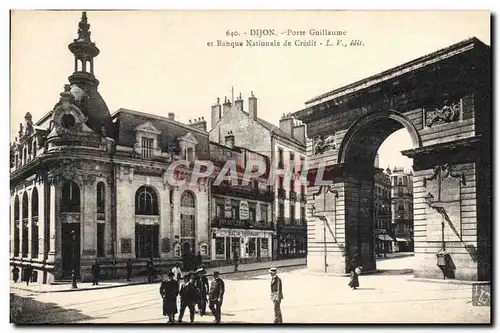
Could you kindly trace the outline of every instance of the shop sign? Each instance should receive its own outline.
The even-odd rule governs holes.
[[[224,210],[224,214],[225,218],[232,218],[232,204],[230,196],[225,198]]]
[[[240,220],[248,220],[249,218],[249,206],[248,201],[244,200],[241,200],[239,210]]]

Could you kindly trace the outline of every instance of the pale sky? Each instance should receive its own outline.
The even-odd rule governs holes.
[[[100,81],[99,89],[111,113],[122,107],[165,116],[172,111],[180,121],[203,117],[210,120],[210,106],[219,98],[230,97],[232,85],[236,95],[242,93],[247,110],[247,100],[252,89],[258,99],[258,115],[276,125],[282,114],[302,109],[306,100],[326,92],[388,69],[473,36],[490,45],[490,14],[486,11],[415,11],[411,12],[339,11],[124,11],[96,12],[89,11],[88,16],[93,40],[102,52],[95,60],[95,75]],[[52,108],[73,70],[73,57],[67,46],[77,35],[77,26],[82,12],[57,12],[13,11],[11,21],[11,137],[15,137],[26,112],[30,111],[35,121]],[[228,30],[242,33],[265,28],[274,29],[278,31],[320,29],[347,30],[346,41],[359,38],[365,45],[361,47],[334,48],[320,47],[234,48],[208,47],[207,42],[219,39],[232,41],[226,34]],[[398,151],[410,148],[408,133],[394,133],[380,148],[380,167],[405,164]],[[332,38],[319,36],[289,37],[280,35],[273,38],[283,43],[286,39],[317,40]],[[246,40],[249,36],[241,36],[238,40]]]

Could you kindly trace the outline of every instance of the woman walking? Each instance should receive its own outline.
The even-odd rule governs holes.
[[[362,268],[360,265],[359,266],[356,259],[353,259],[351,265],[351,273],[350,280],[348,285],[354,290],[359,287],[359,280],[358,276],[361,274]]]
[[[162,281],[160,288],[160,293],[162,297],[163,301],[163,315],[168,317],[168,323],[175,323],[175,315],[177,312],[177,303],[176,301],[178,293],[178,283],[173,280],[174,274],[169,271],[167,280]]]

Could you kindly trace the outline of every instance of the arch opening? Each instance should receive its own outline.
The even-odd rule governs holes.
[[[135,232],[135,240],[136,258],[148,258],[159,257],[159,239],[160,235],[159,230],[160,213],[159,206],[159,199],[157,191],[154,187],[145,185],[138,188],[135,195],[135,213],[136,217]]]

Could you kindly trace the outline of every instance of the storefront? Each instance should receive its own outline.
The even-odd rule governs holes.
[[[306,230],[298,229],[293,229],[289,230],[283,229],[279,231],[278,238],[278,257],[281,259],[307,257],[307,235]]]
[[[215,228],[212,231],[212,245],[211,257],[213,264],[221,264],[232,263],[233,255],[234,250],[238,251],[240,263],[247,263],[259,261],[269,261],[272,257],[272,248],[273,230],[251,230],[241,229]]]

